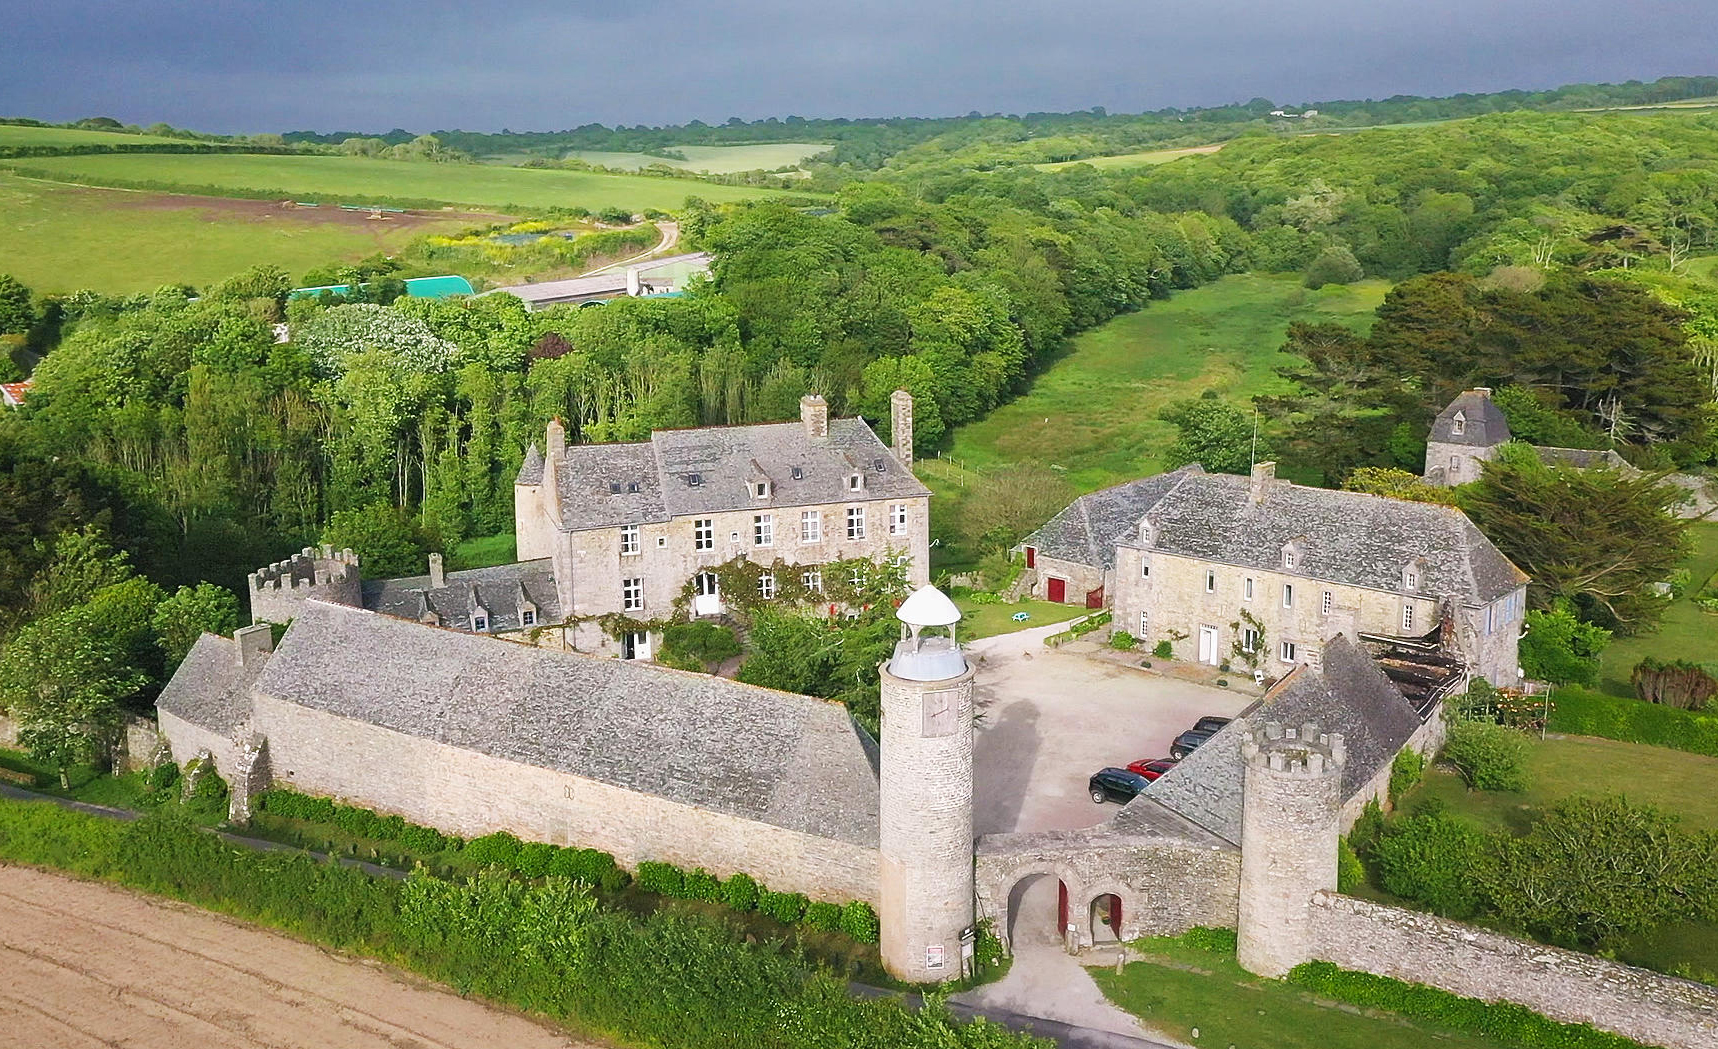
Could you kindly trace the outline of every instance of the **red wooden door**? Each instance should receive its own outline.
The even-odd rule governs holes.
[[[1093,590],[1087,592],[1085,599],[1085,606],[1089,609],[1101,609],[1103,606],[1104,592],[1104,588],[1101,586]]]
[[[1047,580],[1047,591],[1048,601],[1062,603],[1066,601],[1066,580],[1052,577]]]
[[[1036,552],[1035,547],[1029,546],[1025,548],[1025,564],[1026,568],[1031,569],[1035,568]]]
[[[1110,911],[1112,932],[1120,939],[1121,934],[1122,910],[1122,903],[1119,895],[1110,895],[1111,902]]]
[[[1060,936],[1068,925],[1069,909],[1069,896],[1066,884],[1058,880],[1058,922],[1057,932]]]

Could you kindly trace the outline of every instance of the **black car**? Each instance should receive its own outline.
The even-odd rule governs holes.
[[[1232,719],[1226,717],[1212,716],[1206,716],[1199,718],[1191,730],[1214,733],[1229,723]]]
[[[1120,767],[1106,767],[1089,778],[1089,791],[1094,802],[1100,804],[1110,800],[1125,805],[1146,788],[1150,782],[1143,776]]]
[[[1216,733],[1217,729],[1192,729],[1182,733],[1175,738],[1170,747],[1170,756],[1179,761],[1184,759]]]

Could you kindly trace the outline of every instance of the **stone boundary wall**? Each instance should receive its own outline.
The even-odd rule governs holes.
[[[20,728],[18,722],[6,714],[0,712],[0,746],[15,747],[18,742],[18,735]]]
[[[1489,1001],[1512,1001],[1563,1023],[1585,1023],[1652,1045],[1678,1049],[1709,1049],[1718,1043],[1718,988],[1628,966],[1589,955],[1535,944],[1433,916],[1322,891],[1311,898],[1313,955],[1342,967],[1436,987],[1458,995]]]
[[[814,900],[877,902],[880,873],[877,849],[795,831],[630,790],[618,786],[430,741],[258,694],[250,728],[267,739],[269,776],[273,784],[308,794],[327,796],[468,838],[505,830],[525,840],[601,849],[630,869],[642,861],[668,862],[684,868],[703,867],[720,877],[745,872],[776,891],[803,893]],[[214,752],[221,773],[233,782],[239,747],[223,740],[228,756]],[[178,759],[181,735],[166,725]]]
[[[1122,901],[1121,939],[1179,934],[1197,926],[1235,927],[1240,879],[1240,853],[1231,846],[1184,841],[1142,833],[1129,833],[1102,826],[1087,830],[987,835],[979,837],[976,858],[977,915],[994,921],[994,932],[1008,948],[1015,930],[1011,928],[1011,893],[1025,879],[1042,873],[1060,879],[1068,891],[1070,922],[1078,926],[1081,947],[1094,944],[1088,913],[1092,902],[1103,894],[1116,894]]]
[[[158,710],[159,735],[167,744],[173,761],[182,767],[204,750],[208,751],[220,776],[231,783],[241,764],[241,747],[234,739],[191,723],[165,711]]]

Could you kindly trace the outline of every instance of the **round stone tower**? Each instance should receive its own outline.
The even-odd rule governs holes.
[[[953,633],[961,612],[936,588],[927,585],[914,592],[897,610],[904,629],[892,657],[881,669],[880,852],[880,943],[883,965],[895,978],[930,983],[959,977],[963,967],[962,933],[974,924],[973,747],[972,672]]]
[[[1310,898],[1316,891],[1336,889],[1342,770],[1347,754],[1340,734],[1321,734],[1313,722],[1289,729],[1270,721],[1255,728],[1242,743],[1244,773],[1237,959],[1242,967],[1261,975],[1278,977],[1311,958]]]

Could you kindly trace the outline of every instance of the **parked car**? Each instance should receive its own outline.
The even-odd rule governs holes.
[[[1170,755],[1177,760],[1184,759],[1215,734],[1216,729],[1206,730],[1193,729],[1182,733],[1175,738],[1170,747]]]
[[[1088,786],[1093,802],[1101,804],[1108,800],[1125,805],[1144,790],[1149,781],[1143,776],[1124,768],[1106,767],[1090,777]]]
[[[1208,731],[1214,733],[1231,722],[1231,717],[1205,716],[1199,719],[1193,727],[1193,731]]]
[[[1143,759],[1131,763],[1127,766],[1127,770],[1142,776],[1148,781],[1154,781],[1174,767],[1178,762],[1173,758],[1155,758],[1153,759]]]

